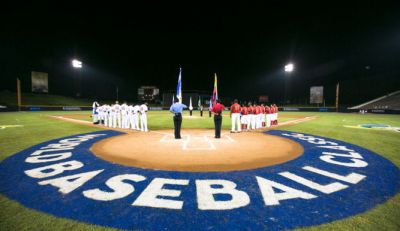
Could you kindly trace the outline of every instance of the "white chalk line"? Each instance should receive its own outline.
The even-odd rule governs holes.
[[[90,124],[93,122],[82,120],[74,119],[61,116],[49,116],[52,117],[64,120],[75,122],[82,123],[86,123]]]
[[[227,139],[215,139],[211,136],[206,134],[200,135],[185,135],[181,137],[184,139],[175,139],[173,135],[169,134],[164,134],[164,135],[160,140],[160,142],[167,143],[176,143],[181,144],[181,149],[184,150],[196,151],[196,150],[200,151],[209,150],[216,150],[217,148],[214,143],[228,143],[237,142],[229,136],[227,135],[222,136]],[[204,141],[207,145],[197,145],[193,147],[192,147],[191,143],[194,141],[197,141],[200,140]]]

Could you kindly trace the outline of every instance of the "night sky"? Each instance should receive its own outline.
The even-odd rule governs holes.
[[[30,91],[30,70],[49,72],[50,93],[73,96],[74,92],[74,72],[70,62],[74,57],[83,61],[84,67],[79,74],[83,81],[83,97],[103,99],[112,99],[115,95],[115,86],[119,87],[121,97],[134,100],[140,85],[157,85],[162,92],[175,89],[179,67],[183,68],[183,90],[200,90],[212,92],[214,71],[218,76],[220,95],[242,99],[250,99],[260,95],[269,95],[275,102],[283,98],[284,78],[289,78],[290,95],[294,100],[308,99],[310,86],[323,85],[326,89],[326,99],[332,101],[336,82],[349,83],[343,91],[352,92],[355,83],[380,78],[385,82],[377,87],[381,91],[367,90],[359,100],[399,88],[400,68],[400,9],[398,5],[374,1],[359,1],[352,4],[334,5],[322,0],[319,4],[291,3],[287,1],[274,1],[260,5],[239,5],[232,3],[221,5],[208,5],[198,1],[187,1],[185,5],[159,4],[152,2],[147,5],[113,5],[97,2],[91,5],[69,2],[65,5],[60,3],[46,4],[21,3],[2,7],[0,17],[0,63],[1,89],[15,90],[15,77],[21,77],[24,91]],[[283,67],[288,62],[295,63],[295,71],[289,76],[284,74]]]

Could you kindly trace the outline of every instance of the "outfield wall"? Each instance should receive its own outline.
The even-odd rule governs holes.
[[[20,107],[20,111],[88,111],[92,110],[92,106],[56,106],[34,105],[24,105]],[[332,107],[280,107],[280,111],[289,112],[336,112],[336,108]],[[400,110],[371,109],[367,109],[367,113],[382,114],[400,114]],[[0,105],[0,112],[9,112],[18,111],[18,106],[4,106]],[[345,113],[357,113],[360,111],[357,109],[350,109],[343,107],[344,108],[339,108],[338,112]],[[154,106],[150,106],[148,110],[169,110],[169,107]],[[204,113],[208,113],[208,108],[205,108]],[[198,111],[197,109],[193,111]]]

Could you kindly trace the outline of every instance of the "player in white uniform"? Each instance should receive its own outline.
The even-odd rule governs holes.
[[[133,118],[134,126],[131,127],[136,130],[140,130],[139,123],[139,115],[140,107],[139,105],[135,105],[133,108]]]
[[[128,115],[128,106],[125,101],[121,106],[121,117],[122,123],[121,128],[127,129],[128,127],[129,129],[129,125],[128,122],[129,122]]]
[[[121,123],[121,107],[118,102],[117,100],[116,102],[113,106],[113,110],[114,114],[113,117],[113,128],[122,128]]]
[[[96,110],[98,115],[98,124],[101,125],[102,125],[103,121],[102,123],[103,119],[103,106],[98,106]]]
[[[104,126],[106,126],[107,128],[108,124],[108,106],[109,105],[105,104],[101,107],[103,107],[103,114]]]
[[[133,107],[132,105],[128,105],[127,108],[127,129],[134,129],[133,113]]]
[[[94,101],[92,105],[92,121],[93,123],[97,123],[98,119],[98,112],[97,107],[98,109],[99,105],[97,101]]]
[[[148,132],[147,123],[147,114],[148,108],[145,102],[144,104],[140,105],[140,109],[139,110],[140,114],[141,126],[141,131]]]

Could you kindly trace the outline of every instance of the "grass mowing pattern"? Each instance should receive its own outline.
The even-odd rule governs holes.
[[[392,131],[382,131],[363,129],[346,128],[342,125],[374,124],[385,124],[400,127],[400,115],[369,115],[330,113],[312,113],[282,112],[281,115],[286,115],[280,121],[294,119],[298,116],[307,116],[318,115],[318,119],[292,126],[284,127],[280,129],[298,132],[302,132],[341,140],[358,145],[371,150],[388,159],[400,167],[400,133]],[[87,114],[90,121],[90,112],[22,112],[18,113],[0,113],[0,125],[12,125],[19,124],[25,126],[17,128],[7,128],[0,131],[0,160],[26,148],[45,141],[66,136],[99,130],[100,128],[92,127],[48,118],[48,115],[75,114]],[[111,229],[55,217],[23,207],[18,202],[12,201],[0,195],[0,224],[1,230],[114,230]],[[363,214],[320,226],[302,229],[305,230],[400,230],[400,193],[396,196],[385,203]],[[160,129],[173,129],[172,116],[169,112],[148,112],[149,128],[153,130]],[[191,119],[184,118],[183,128],[213,128],[213,119],[208,117],[208,111],[205,118]],[[223,129],[230,129],[230,122],[228,112],[223,120]],[[194,116],[199,116],[198,112],[194,112]]]

